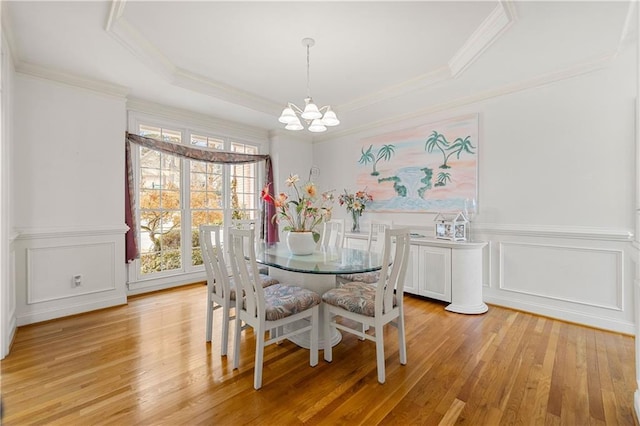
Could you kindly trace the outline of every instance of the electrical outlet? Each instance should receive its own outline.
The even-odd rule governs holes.
[[[76,275],[74,275],[72,281],[72,285],[73,287],[77,287],[81,286],[82,282],[82,275],[78,274]]]

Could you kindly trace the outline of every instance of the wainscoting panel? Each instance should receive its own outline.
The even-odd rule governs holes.
[[[115,290],[115,279],[114,275],[115,261],[115,242],[94,244],[81,244],[66,246],[34,248],[27,249],[27,304],[41,303],[76,296]],[[77,284],[75,277],[79,277]]]
[[[126,303],[126,281],[124,243],[124,233],[127,229],[122,226],[100,226],[92,229],[85,228],[71,229],[36,229],[22,230],[15,242],[16,321],[19,326],[117,305]]]
[[[564,301],[620,311],[623,309],[623,254],[621,250],[541,244],[501,242],[499,246],[500,269],[499,274],[499,289]]]
[[[594,327],[630,334],[635,334],[634,283],[633,250],[632,245],[634,234],[628,229],[578,228],[508,225],[488,225],[480,226],[476,225],[474,239],[490,242],[483,254],[483,301],[488,304],[512,308]]]

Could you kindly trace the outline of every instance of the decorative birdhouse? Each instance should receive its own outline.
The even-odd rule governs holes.
[[[456,241],[468,241],[469,222],[463,212],[448,214],[440,213],[434,218],[435,226],[435,238]]]

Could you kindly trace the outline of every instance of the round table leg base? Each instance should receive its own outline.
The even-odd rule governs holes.
[[[305,349],[310,349],[310,333],[306,332],[290,337],[286,339]],[[341,341],[342,337],[341,333],[337,329],[333,328],[330,336],[331,342],[332,347],[337,345]],[[319,350],[322,350],[324,347],[324,337],[320,331],[318,346]],[[286,332],[291,329],[290,326],[285,326],[284,331]]]
[[[460,305],[452,304],[448,305],[445,309],[452,312],[464,314],[480,314],[484,313],[488,311],[488,306],[484,303],[476,305]]]

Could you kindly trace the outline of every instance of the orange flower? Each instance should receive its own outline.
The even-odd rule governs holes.
[[[314,198],[316,197],[317,191],[315,185],[312,183],[307,183],[304,188],[305,192],[307,193],[309,197]]]

